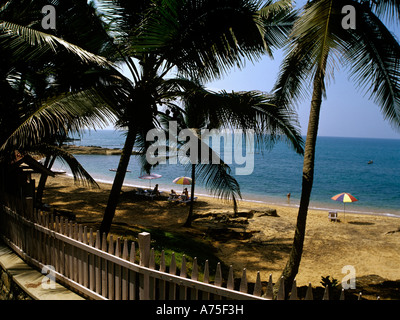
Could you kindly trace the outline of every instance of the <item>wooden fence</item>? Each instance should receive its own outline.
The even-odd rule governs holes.
[[[183,257],[179,275],[177,275],[177,267],[174,254],[167,270],[163,251],[161,255],[159,270],[155,268],[154,249],[150,248],[150,234],[145,232],[138,234],[138,249],[136,243],[110,236],[102,235],[86,227],[68,220],[34,208],[32,198],[27,197],[24,201],[2,196],[0,208],[0,234],[5,242],[26,261],[41,269],[51,266],[57,280],[90,299],[143,300],[186,300],[253,299],[269,300],[273,298],[273,283],[270,275],[265,294],[263,293],[259,271],[253,291],[248,293],[246,270],[243,270],[239,288],[235,291],[233,270],[231,265],[225,287],[223,281],[220,263],[217,266],[214,281],[210,283],[208,260],[205,263],[203,281],[199,281],[197,258],[193,260],[191,278],[187,278],[186,259]],[[284,287],[282,284],[276,299],[283,300],[285,296]],[[298,299],[295,283],[290,294],[290,299]],[[311,284],[304,299],[313,299]],[[323,299],[329,299],[327,289]],[[139,249],[139,261],[135,258]]]

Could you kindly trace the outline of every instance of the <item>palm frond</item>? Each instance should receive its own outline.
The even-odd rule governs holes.
[[[75,55],[82,61],[86,63],[92,63],[103,66],[109,66],[113,64],[107,60],[107,59],[89,52],[75,45],[55,36],[36,30],[32,28],[16,24],[8,21],[0,20],[0,45],[5,49],[9,48],[13,50],[15,59],[22,59],[29,60],[50,52],[57,53],[60,48]]]
[[[25,150],[26,151],[34,152],[36,154],[41,154],[45,156],[52,155],[50,156],[55,157],[65,164],[69,167],[74,178],[75,183],[80,183],[86,186],[94,187],[99,189],[99,185],[97,183],[72,154],[65,150],[59,147],[49,144],[41,143]]]
[[[182,74],[191,76],[195,72],[197,76],[206,79],[212,79],[220,76],[233,66],[242,67],[246,58],[250,61],[256,61],[265,53],[264,48],[263,36],[259,31],[258,26],[253,19],[258,9],[253,1],[241,0],[210,0],[194,1],[161,0],[144,22],[141,33],[133,39],[132,53],[143,51],[148,52],[149,50],[162,56],[166,60],[174,64]]]
[[[286,42],[294,23],[296,17],[296,13],[293,9],[291,0],[282,0],[276,1],[268,0],[258,12],[254,19],[259,29],[259,33],[263,35],[264,47],[269,56],[273,57],[272,50],[281,48]]]
[[[357,29],[348,33],[348,44],[347,49],[344,53],[345,61],[350,70],[350,74],[357,87],[369,94],[372,99],[380,106],[384,115],[385,119],[389,120],[393,127],[399,129],[400,127],[400,47],[399,43],[378,17],[370,10],[362,6],[355,5],[357,14]]]
[[[380,17],[384,17],[390,19],[388,20],[392,22],[398,24],[400,20],[400,1],[398,0],[381,0],[377,1],[368,1],[367,0],[368,4],[364,4],[364,7],[369,4],[371,9]]]
[[[71,131],[77,131],[87,127],[100,127],[108,124],[107,120],[113,119],[114,114],[100,98],[95,89],[90,89],[75,93],[63,94],[45,101],[31,111],[27,111],[26,115],[22,115],[21,119],[17,126],[2,143],[1,150],[12,147],[17,148],[25,147],[26,145],[39,143],[44,138],[50,135],[56,134],[60,128],[67,126]]]
[[[207,190],[212,194],[220,199],[228,201],[232,201],[235,212],[237,208],[237,200],[242,198],[239,184],[235,178],[231,174],[231,169],[210,146],[197,136],[193,135],[191,138],[191,143],[197,142],[198,149],[197,153],[197,157],[194,164],[193,161],[187,161],[187,170],[193,170],[193,164],[195,165],[195,171],[196,181],[202,182]]]
[[[278,77],[273,89],[274,103],[279,106],[290,108],[297,104],[306,97],[310,92],[311,84],[316,76],[323,78],[322,87],[324,96],[326,83],[333,75],[335,69],[339,64],[340,56],[340,52],[347,49],[347,43],[342,41],[344,30],[341,25],[342,16],[341,9],[344,5],[344,1],[322,0],[320,1],[313,1],[305,5],[294,25],[290,38],[290,42],[286,49],[285,59],[282,63]]]
[[[221,91],[217,93],[206,90],[200,85],[186,83],[181,80],[181,85],[186,85],[186,90],[183,99],[188,117],[187,121],[190,127],[216,129],[241,129],[244,133],[248,130],[254,130],[259,148],[270,147],[279,139],[284,139],[293,147],[295,151],[301,154],[303,153],[303,139],[301,135],[296,113],[290,109],[276,105],[272,97],[256,91],[242,92],[231,92]]]

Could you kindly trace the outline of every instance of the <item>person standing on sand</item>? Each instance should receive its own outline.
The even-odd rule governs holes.
[[[288,193],[287,196],[288,204],[290,204],[290,199],[291,193]]]

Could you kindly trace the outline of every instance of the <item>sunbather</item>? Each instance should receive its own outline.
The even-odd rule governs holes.
[[[160,196],[160,193],[158,189],[158,184],[156,184],[152,192],[151,191],[152,195],[159,196]]]
[[[180,196],[183,201],[187,201],[185,200],[189,199],[189,196],[187,188],[184,188],[184,189],[181,196]]]

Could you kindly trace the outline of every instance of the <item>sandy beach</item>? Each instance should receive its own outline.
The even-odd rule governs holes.
[[[215,255],[226,265],[233,265],[239,278],[242,269],[246,268],[249,281],[254,281],[258,270],[260,271],[262,280],[267,281],[270,273],[276,282],[287,261],[293,239],[298,208],[287,206],[278,206],[255,202],[241,201],[238,206],[242,216],[231,223],[217,219],[223,213],[233,213],[231,204],[212,197],[199,197],[195,205],[195,213],[199,217],[194,221],[192,229],[183,227],[188,211],[188,206],[184,204],[171,203],[163,199],[150,200],[146,199],[138,201],[134,196],[133,187],[124,187],[111,232],[118,232],[120,226],[144,227],[182,233],[189,238],[206,239],[213,248]],[[308,216],[304,251],[297,279],[298,286],[308,285],[309,281],[314,286],[319,286],[322,276],[331,276],[341,282],[345,274],[341,272],[344,266],[350,265],[355,268],[357,290],[363,291],[364,296],[373,298],[380,286],[387,286],[391,298],[400,297],[399,289],[400,269],[398,265],[400,258],[400,219],[391,217],[367,215],[360,215],[338,212],[340,222],[330,222],[326,211],[310,210]],[[56,207],[71,210],[76,214],[78,222],[96,229],[100,224],[111,186],[110,184],[99,183],[101,189],[91,189],[75,185],[72,178],[65,176],[49,177],[43,201]],[[271,208],[276,210],[276,216],[269,214]]]

